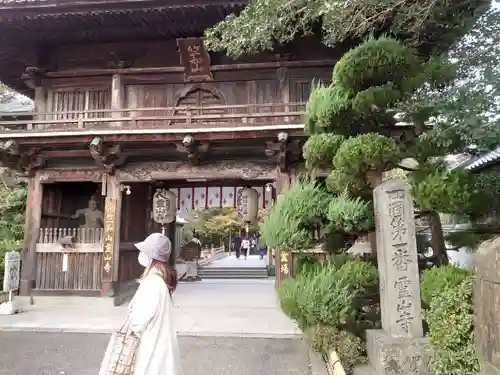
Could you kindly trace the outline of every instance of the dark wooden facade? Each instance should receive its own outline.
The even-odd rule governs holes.
[[[156,186],[173,187],[182,184],[224,181],[235,186],[275,184],[277,194],[285,189],[301,167],[300,153],[304,141],[302,117],[313,79],[329,82],[333,65],[342,51],[327,50],[315,39],[297,41],[270,53],[235,60],[221,54],[204,52],[199,38],[205,29],[232,12],[242,9],[246,2],[226,0],[199,1],[147,0],[132,2],[38,0],[19,2],[0,0],[0,50],[8,54],[0,62],[0,80],[35,98],[35,111],[31,120],[0,121],[1,157],[3,164],[22,171],[30,179],[21,293],[66,293],[115,295],[140,273],[133,244],[159,228],[151,219],[151,200]],[[84,207],[91,196],[96,198],[97,205],[104,214],[104,230],[83,234],[67,216]],[[77,239],[76,248],[62,251],[56,239],[73,234]],[[133,194],[126,196],[123,186],[131,186]],[[60,266],[67,258],[66,271]]]

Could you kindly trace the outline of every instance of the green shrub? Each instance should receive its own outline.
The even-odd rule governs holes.
[[[351,96],[349,92],[337,86],[331,86],[318,85],[312,87],[310,96],[306,106],[306,111],[305,115],[306,121],[305,132],[310,135],[318,133],[325,133],[348,134],[353,121],[357,115],[352,111]]]
[[[344,173],[362,177],[369,171],[376,171],[380,173],[393,168],[393,166],[401,160],[401,150],[394,139],[377,133],[367,133],[352,137],[343,142],[339,148],[333,159],[333,164],[334,168]]]
[[[306,162],[306,166],[309,168],[331,168],[333,156],[334,156],[341,144],[346,139],[339,135],[328,133],[322,133],[320,134],[315,134],[310,136],[303,147],[303,155]]]
[[[285,280],[278,290],[281,306],[284,312],[298,323],[301,328],[309,327],[317,325],[330,326],[349,331],[358,334],[357,319],[364,319],[363,307],[367,297],[373,293],[373,289],[378,286],[378,274],[376,268],[369,263],[361,260],[343,256],[334,257],[332,261],[321,266],[313,268],[311,272],[303,272],[298,278]]]
[[[333,81],[342,87],[349,90],[361,91],[373,86],[379,86],[391,82],[398,88],[404,85],[409,77],[413,77],[416,73],[420,73],[421,62],[415,49],[410,48],[395,39],[386,37],[370,38],[352,49],[343,56],[336,64],[333,73]]]
[[[462,282],[471,276],[471,272],[465,269],[452,265],[448,265],[446,266],[429,268],[422,272],[420,285],[421,291],[421,299],[426,306],[430,305],[433,298],[447,289],[457,288]]]
[[[305,283],[299,278],[291,278],[284,280],[278,289],[278,294],[280,302],[280,306],[283,312],[292,319],[297,322],[299,328],[304,329],[306,326],[305,316],[304,315],[299,304],[299,296],[302,292],[305,287]]]
[[[315,325],[315,326],[308,328],[305,333],[306,338],[310,343],[311,347],[316,351],[322,353],[329,353],[333,350],[335,350],[345,370],[349,375],[356,366],[367,362],[365,346],[364,342],[358,337],[346,331],[340,330],[331,326]]]
[[[438,293],[433,295],[428,310],[424,311],[424,317],[429,327],[428,338],[433,351],[434,358],[432,364],[432,369],[435,375],[474,375],[479,373],[479,364],[475,349],[473,329],[472,286],[471,278],[467,278],[458,285],[447,286]]]
[[[331,222],[330,225],[335,229],[350,233],[355,233],[366,232],[374,227],[374,221],[373,206],[372,202],[366,201],[359,197],[350,197],[346,190],[340,195],[333,198],[330,202],[328,210],[328,218]]]
[[[282,250],[301,250],[309,248],[312,244],[314,240],[314,233],[313,229],[319,224],[326,219],[326,212],[330,196],[323,187],[322,187],[314,180],[300,176],[290,187],[285,193],[278,198],[275,204],[261,222],[260,227],[261,238],[267,246],[276,248]]]
[[[318,262],[310,255],[300,254],[298,258],[296,263],[295,276],[308,276],[319,271],[322,266],[322,264]]]
[[[366,346],[362,338],[367,319],[367,308],[373,304],[373,292],[378,289],[378,274],[376,268],[368,262],[342,254],[334,257],[330,262],[322,264],[305,262],[306,266],[297,278],[284,280],[278,291],[282,310],[295,321],[304,332],[313,349],[325,354],[334,349],[337,353],[348,373],[355,365],[365,363]]]

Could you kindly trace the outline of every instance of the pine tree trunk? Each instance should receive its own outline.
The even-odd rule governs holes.
[[[427,215],[429,222],[431,233],[431,245],[433,250],[436,257],[436,261],[437,265],[445,265],[449,264],[449,261],[446,250],[445,240],[442,227],[440,218],[438,212],[432,212]]]

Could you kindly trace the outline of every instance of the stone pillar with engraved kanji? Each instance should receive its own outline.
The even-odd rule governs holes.
[[[365,374],[413,374],[426,375],[431,374],[429,367],[431,357],[429,348],[423,334],[415,223],[412,197],[407,182],[402,180],[386,180],[373,190],[376,225],[377,255],[380,283],[380,292],[382,323],[382,330],[367,330],[367,348],[370,365],[357,368],[354,373],[358,375]]]

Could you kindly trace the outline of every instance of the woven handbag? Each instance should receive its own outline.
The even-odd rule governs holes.
[[[134,371],[137,350],[140,340],[138,336],[130,330],[130,320],[128,317],[127,319],[120,329],[113,333],[107,348],[100,370],[99,375],[133,375]]]

